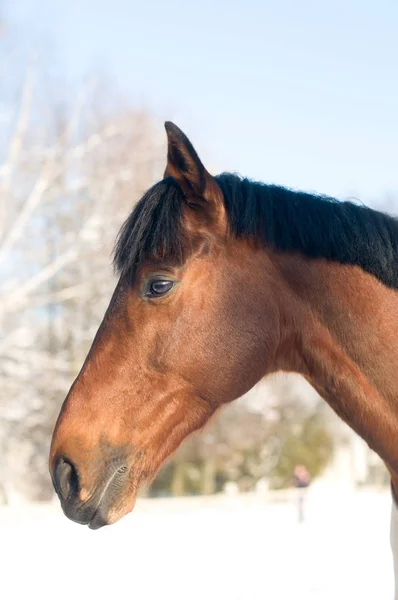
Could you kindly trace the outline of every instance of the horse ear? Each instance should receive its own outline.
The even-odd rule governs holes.
[[[174,178],[181,188],[186,198],[188,204],[194,207],[213,208],[222,201],[222,193],[214,179],[205,168],[193,146],[187,137],[176,125],[171,122],[167,121],[165,125],[168,141],[167,166],[165,172],[165,177],[170,176]]]

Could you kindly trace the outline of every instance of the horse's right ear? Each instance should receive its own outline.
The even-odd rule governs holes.
[[[166,122],[165,125],[168,141],[167,165],[165,174],[172,176],[178,183],[189,200],[195,196],[202,197],[206,191],[206,179],[211,177],[207,172],[193,146],[187,137],[176,125],[171,122]]]
[[[165,177],[170,176],[178,183],[186,198],[187,203],[192,207],[203,210],[208,213],[219,214],[221,208],[223,211],[223,200],[222,193],[214,178],[206,170],[193,146],[185,134],[174,124],[166,121],[165,125],[168,141],[167,166],[165,172]]]

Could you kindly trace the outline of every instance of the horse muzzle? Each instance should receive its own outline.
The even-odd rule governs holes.
[[[69,458],[62,456],[56,460],[52,474],[52,478],[55,490],[60,500],[63,511],[68,518],[77,523],[88,526],[92,529],[98,529],[106,525],[113,523],[132,509],[115,511],[115,506],[120,506],[122,500],[126,495],[127,490],[131,487],[131,480],[129,467],[125,464],[118,466],[112,464],[112,468],[107,468],[101,479],[95,486],[94,491],[88,494],[82,485],[77,468]]]

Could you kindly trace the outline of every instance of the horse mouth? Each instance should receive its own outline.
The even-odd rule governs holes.
[[[128,481],[128,471],[127,467],[122,467],[117,470],[110,478],[107,482],[101,493],[96,507],[88,523],[88,527],[93,530],[97,530],[107,525],[112,524],[124,515],[128,510],[123,511],[122,506],[127,504],[126,491],[126,485]],[[119,510],[115,511],[115,505]]]
[[[109,524],[107,519],[103,514],[101,510],[101,503],[100,503],[94,513],[91,519],[87,524],[89,529],[93,530],[97,530]]]
[[[132,493],[131,496],[124,498],[124,502],[120,503],[120,496],[117,505],[116,511],[112,502],[115,498],[113,497],[109,500],[100,503],[91,518],[87,524],[89,529],[93,530],[97,530],[107,525],[112,525],[134,509],[136,498],[135,493]]]

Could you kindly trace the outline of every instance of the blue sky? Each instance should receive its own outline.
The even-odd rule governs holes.
[[[92,71],[104,73],[109,81],[139,104],[147,104],[162,120],[173,119],[190,137],[204,161],[218,171],[233,170],[256,179],[343,197],[355,196],[372,203],[390,193],[398,193],[398,4],[395,0],[336,0],[329,2],[299,0],[202,0],[195,2],[176,0],[111,0],[12,0],[5,13],[25,44],[37,44],[49,49],[49,59],[66,76],[72,87]]]

